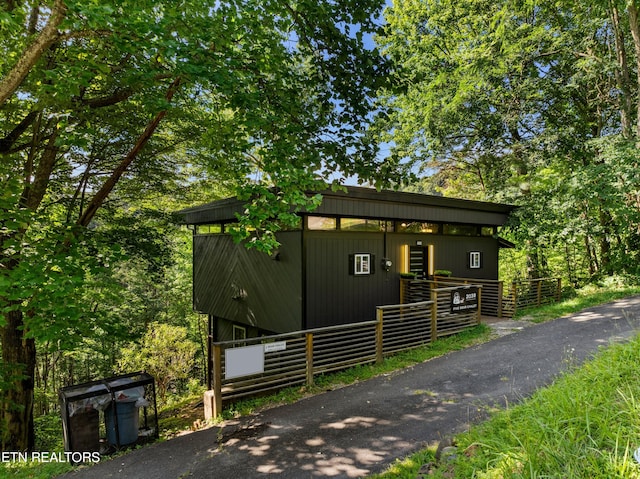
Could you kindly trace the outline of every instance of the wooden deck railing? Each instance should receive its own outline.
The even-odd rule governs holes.
[[[286,387],[303,384],[313,384],[315,376],[357,365],[381,362],[385,356],[426,345],[439,337],[454,334],[479,323],[481,310],[472,310],[461,313],[451,313],[451,291],[460,287],[430,288],[428,300],[407,304],[389,305],[376,308],[376,320],[243,340],[211,343],[213,362],[212,389],[205,393],[205,418],[215,417],[221,413],[224,402],[277,390]],[[262,353],[262,366],[259,372],[238,377],[228,377],[227,350],[243,347]]]
[[[511,296],[516,308],[520,307],[537,306],[554,302],[559,301],[561,293],[561,278],[541,278],[529,280],[513,281],[511,288]]]
[[[507,288],[503,281],[494,280],[448,277],[436,277],[432,280],[423,280],[401,279],[401,302],[410,302],[418,298],[427,297],[432,287],[450,286],[454,285],[477,284],[482,286],[482,305],[481,309],[482,315],[500,317],[512,317],[517,309],[532,306],[537,306],[560,300],[562,286],[560,278],[545,278],[528,280],[514,281]]]

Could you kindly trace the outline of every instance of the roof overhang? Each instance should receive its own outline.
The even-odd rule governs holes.
[[[415,193],[388,191],[378,191],[372,188],[354,187],[346,187],[346,191],[322,191],[323,201],[317,208],[308,214],[318,215],[423,221],[460,223],[499,226],[504,224],[515,206],[503,204],[467,200]],[[202,224],[235,221],[236,215],[244,212],[246,202],[233,197],[178,211],[185,224]]]
[[[516,246],[515,244],[503,238],[498,236],[497,238],[498,242],[498,247],[501,248],[515,248]]]

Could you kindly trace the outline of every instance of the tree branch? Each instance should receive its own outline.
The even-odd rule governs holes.
[[[77,222],[78,225],[87,227],[108,196],[115,187],[122,176],[144,147],[152,136],[160,123],[168,111],[164,110],[157,114],[153,120],[149,123],[133,147],[116,168],[112,172],[110,176],[95,195],[87,206],[86,210],[82,213]],[[165,99],[170,102],[179,87],[181,82],[181,78],[177,77],[168,89]]]
[[[5,154],[10,152],[13,146],[18,139],[35,120],[38,115],[38,111],[32,111],[10,132],[3,138],[0,139],[0,155]]]
[[[629,25],[633,40],[634,47],[636,54],[636,66],[638,81],[640,81],[640,63],[640,25],[638,8],[636,4],[636,0],[628,1]],[[640,137],[640,98],[637,99],[636,137]]]
[[[16,64],[0,82],[0,108],[14,94],[33,67],[49,47],[56,42],[59,36],[58,28],[65,16],[67,8],[63,0],[55,0],[47,23],[40,33],[30,45],[25,50]]]

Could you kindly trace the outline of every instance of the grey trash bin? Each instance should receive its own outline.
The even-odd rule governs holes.
[[[138,438],[139,422],[139,412],[136,403],[136,398],[128,398],[114,401],[110,404],[105,411],[105,422],[108,442],[113,445],[126,445],[136,442]]]

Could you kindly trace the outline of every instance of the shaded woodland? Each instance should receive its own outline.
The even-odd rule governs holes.
[[[274,232],[296,222],[295,211],[319,203],[314,192],[346,181],[455,197],[495,201],[519,206],[511,224],[500,233],[519,247],[505,254],[503,278],[560,276],[574,288],[610,275],[637,277],[640,251],[640,174],[638,167],[640,132],[640,32],[637,1],[598,0],[584,4],[566,1],[394,0],[392,7],[376,0],[303,0],[297,1],[233,0],[196,2],[27,0],[0,2],[0,434],[2,450],[26,450],[34,448],[33,417],[55,412],[57,388],[127,370],[159,367],[148,356],[180,355],[185,370],[160,371],[164,401],[204,380],[205,319],[191,312],[190,232],[179,227],[173,211],[233,194],[247,200],[247,211],[238,220],[237,239],[266,252],[275,246]],[[159,332],[183,347],[161,351]]]

